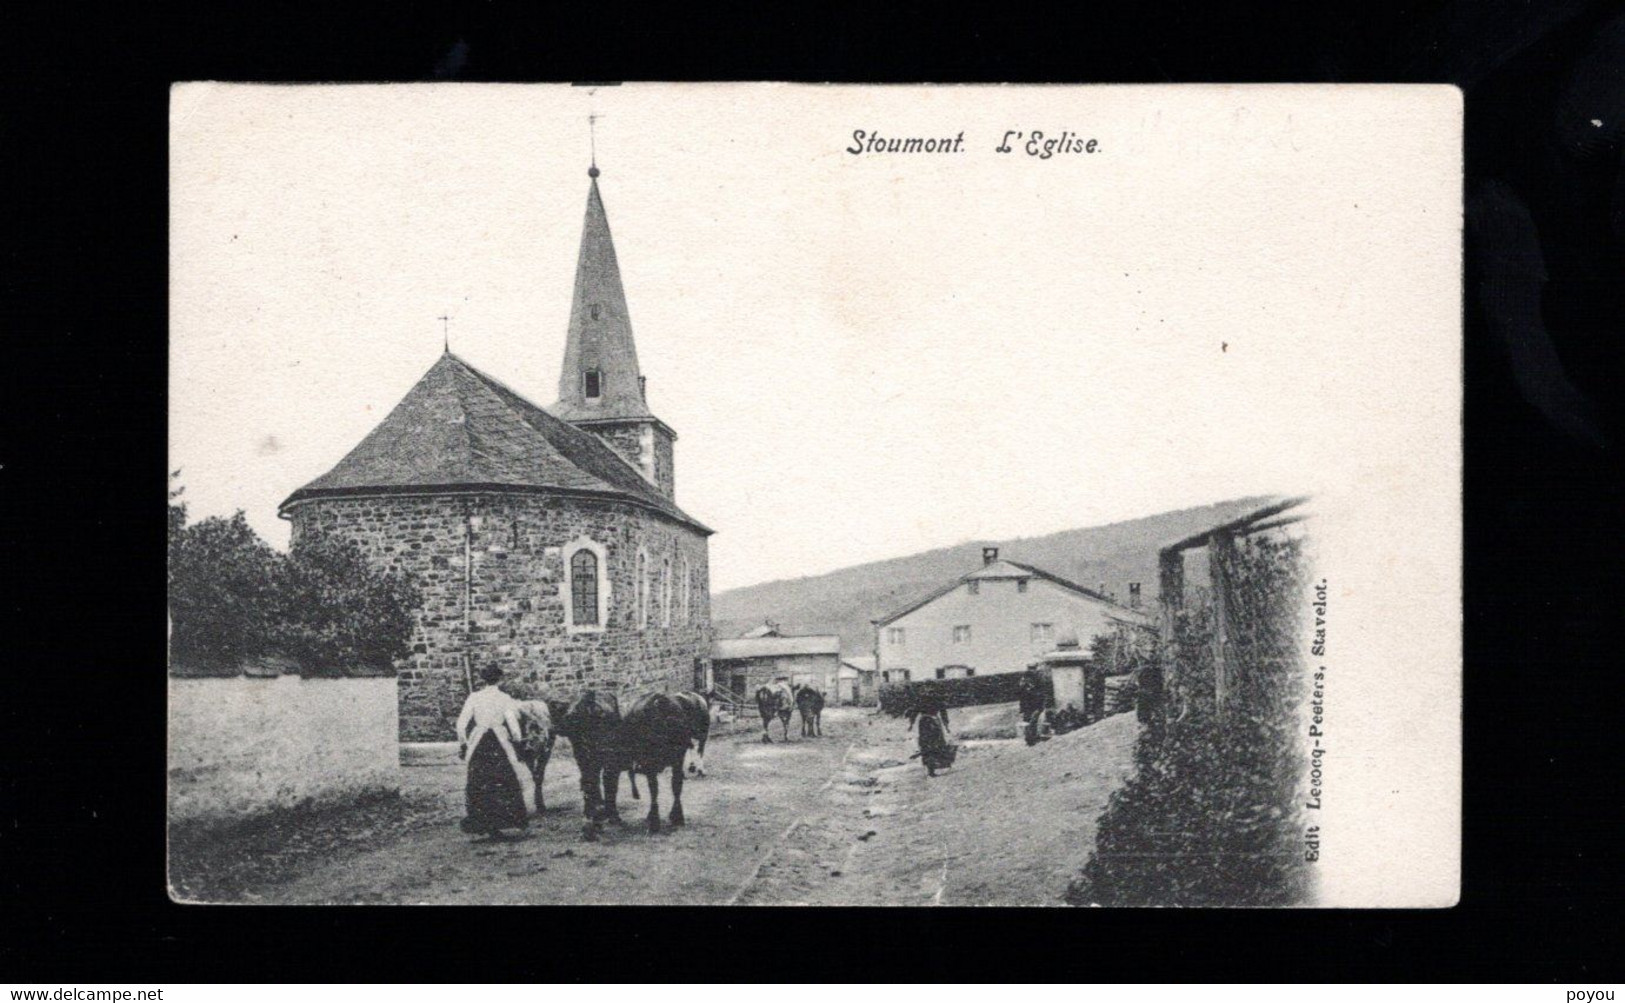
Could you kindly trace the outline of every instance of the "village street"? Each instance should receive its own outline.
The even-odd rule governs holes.
[[[761,744],[754,728],[715,735],[707,754],[708,776],[685,785],[686,827],[650,836],[642,823],[647,801],[632,801],[621,787],[622,830],[609,829],[599,843],[584,843],[576,769],[568,753],[555,756],[546,784],[547,811],[520,841],[478,845],[460,832],[461,770],[454,764],[406,769],[408,790],[434,792],[437,818],[403,833],[379,835],[246,892],[246,901],[273,903],[845,904],[866,905],[1056,904],[1092,846],[1095,819],[1110,793],[1132,772],[1133,715],[1124,714],[1033,748],[1012,740],[965,742],[956,767],[929,780],[916,759],[905,722],[861,708],[829,708],[822,738],[802,739],[794,721],[788,743]],[[662,815],[669,811],[669,783],[661,780]]]

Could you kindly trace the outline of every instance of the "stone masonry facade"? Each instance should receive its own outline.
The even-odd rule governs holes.
[[[706,536],[692,527],[627,502],[547,494],[491,492],[308,499],[288,511],[295,541],[306,532],[334,533],[355,541],[375,568],[411,573],[424,595],[412,636],[412,654],[399,664],[400,741],[449,741],[472,674],[493,661],[511,677],[561,699],[592,688],[628,696],[690,688],[709,663],[712,641]],[[607,595],[599,627],[573,627],[567,622],[567,556],[585,543],[604,557],[599,580]],[[647,575],[646,592],[638,588],[639,553]]]
[[[636,468],[649,476],[644,464],[647,449],[655,467],[653,481],[667,498],[675,498],[674,469],[674,439],[654,423],[642,420],[633,420],[624,423],[610,422],[583,424],[581,428],[592,433]]]

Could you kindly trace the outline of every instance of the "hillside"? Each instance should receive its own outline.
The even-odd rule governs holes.
[[[777,621],[787,633],[840,633],[844,655],[865,655],[872,649],[871,620],[910,601],[979,566],[982,545],[999,546],[1002,557],[1039,567],[1093,589],[1100,584],[1126,601],[1129,581],[1140,581],[1145,604],[1156,603],[1158,548],[1195,532],[1242,515],[1270,501],[1268,497],[1254,497],[1175,511],[1133,520],[1034,537],[995,541],[972,541],[908,556],[851,567],[819,576],[770,582],[721,592],[713,596],[713,618],[720,637],[736,636],[767,619]]]

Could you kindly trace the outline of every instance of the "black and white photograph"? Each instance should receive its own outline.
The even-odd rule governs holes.
[[[1442,908],[1458,901],[1461,863],[1462,101],[1445,86],[254,85],[193,82],[170,91],[167,895],[199,905],[482,905],[1304,907]]]

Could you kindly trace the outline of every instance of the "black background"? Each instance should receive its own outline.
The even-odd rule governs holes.
[[[6,617],[4,785],[0,814],[0,960],[7,979],[218,981],[520,979],[1261,979],[1520,979],[1590,986],[1620,974],[1621,913],[1604,878],[1621,851],[1620,686],[1607,641],[1620,607],[1618,397],[1625,297],[1625,18],[1614,4],[1552,3],[1311,4],[1099,4],[1042,16],[1002,4],[966,14],[923,3],[805,17],[788,8],[679,9],[665,19],[597,4],[543,11],[517,24],[492,3],[442,17],[417,4],[338,10],[269,2],[196,8],[6,7],[0,149],[6,211],[0,474],[0,579]],[[1413,912],[529,909],[209,908],[173,906],[164,895],[163,504],[166,472],[167,86],[172,81],[762,79],[862,81],[1199,82],[1203,81],[1446,82],[1462,87],[1466,102],[1466,766],[1463,900],[1455,910]]]

